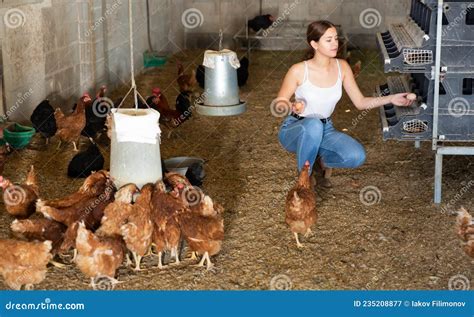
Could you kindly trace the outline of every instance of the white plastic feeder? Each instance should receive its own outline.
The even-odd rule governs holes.
[[[159,127],[159,112],[153,109],[146,109],[125,108],[121,109],[112,109],[111,113],[112,117],[111,153],[110,162],[110,173],[116,187],[119,188],[128,183],[133,183],[141,188],[144,184],[162,179],[162,171],[160,149],[160,137],[161,131]]]

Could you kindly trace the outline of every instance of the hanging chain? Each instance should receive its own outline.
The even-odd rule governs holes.
[[[223,50],[222,49],[223,33],[222,29],[220,29],[219,32],[219,51]]]

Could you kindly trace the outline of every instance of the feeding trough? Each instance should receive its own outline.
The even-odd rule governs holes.
[[[205,89],[203,101],[197,104],[197,112],[203,115],[210,116],[229,116],[242,114],[246,109],[246,103],[240,100],[239,95],[239,91],[237,79],[237,70],[240,66],[236,53],[230,50],[225,49],[218,51],[206,50],[203,64],[205,67]]]
[[[118,188],[128,183],[134,183],[141,188],[144,184],[162,179],[162,173],[160,149],[160,134],[159,121],[160,113],[153,109],[129,109],[113,109],[111,114],[112,118],[111,152],[110,167],[110,172],[115,184]]]

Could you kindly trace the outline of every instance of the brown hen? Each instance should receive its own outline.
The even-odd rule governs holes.
[[[93,173],[86,178],[83,184],[78,191],[71,194],[65,197],[49,200],[44,200],[44,204],[51,207],[58,208],[62,208],[69,207],[81,201],[85,200],[89,198],[98,196],[105,191],[106,187],[110,184],[110,176],[108,171],[102,170]]]
[[[197,266],[204,266],[205,262],[208,270],[213,267],[210,257],[220,252],[224,235],[224,224],[223,219],[220,215],[214,208],[213,203],[209,196],[205,196],[201,204],[201,208],[196,208],[194,212],[189,209],[184,209],[176,216],[181,229],[183,236],[187,243],[190,250],[203,255],[201,260]]]
[[[27,218],[35,212],[35,204],[39,194],[39,189],[34,168],[32,165],[23,184],[13,184],[11,181],[0,176],[0,186],[3,190],[3,197],[6,209],[8,213],[17,218]]]
[[[141,258],[146,254],[150,247],[152,242],[153,224],[151,217],[151,199],[154,188],[154,184],[149,183],[144,185],[141,190],[141,193],[134,205],[133,204],[132,209],[127,219],[127,223],[121,226],[121,233],[128,249],[131,251],[135,261],[135,266],[134,270],[140,270],[140,266]]]
[[[113,201],[113,197],[115,190],[114,186],[111,180],[108,180],[107,185],[102,193],[101,192],[98,196],[88,197],[81,201],[79,201],[68,207],[60,208],[56,208],[46,205],[46,202],[39,199],[36,206],[38,212],[43,214],[46,218],[55,220],[69,226],[78,221],[84,221],[87,227],[92,230],[96,230],[99,226],[104,213],[106,206]]]
[[[461,208],[461,209],[458,213],[456,224],[456,232],[459,238],[464,242],[463,248],[466,254],[474,259],[474,223],[472,217],[469,213],[465,208]]]
[[[177,80],[180,92],[190,91],[194,89],[197,83],[195,74],[196,76],[195,70],[192,70],[190,74],[186,74],[184,71],[184,67],[178,60],[177,64],[178,70],[178,76]]]
[[[76,264],[83,274],[91,278],[91,284],[93,288],[97,288],[95,282],[97,278],[107,277],[113,283],[117,282],[114,277],[115,277],[116,271],[121,264],[123,260],[125,252],[123,240],[117,237],[105,237],[96,235],[87,229],[82,221],[78,227],[77,232],[76,245],[77,251]]]
[[[316,201],[313,186],[310,180],[309,170],[310,166],[309,161],[306,161],[304,166],[300,173],[298,180],[294,187],[289,192],[287,196],[285,208],[286,212],[286,216],[285,219],[295,237],[298,249],[299,248],[303,247],[298,238],[298,234],[305,234],[305,237],[311,233],[311,226],[315,223],[317,218],[316,207]]]
[[[6,284],[11,288],[17,290],[21,289],[22,285],[25,285],[25,289],[33,289],[33,284],[37,284],[45,279],[48,263],[52,258],[51,252],[52,246],[51,241],[37,242],[28,242],[24,241],[0,239],[0,254],[3,254],[0,258],[0,270]]]
[[[61,144],[61,142],[72,142],[74,146],[74,151],[78,151],[76,144],[79,140],[82,131],[86,125],[85,108],[89,106],[92,102],[91,98],[86,92],[79,100],[76,108],[73,113],[69,115],[65,115],[60,108],[57,108],[54,113],[55,121],[56,119],[57,130],[56,134],[60,140],[59,147]]]
[[[121,236],[121,226],[125,224],[132,210],[132,203],[133,195],[139,190],[135,184],[128,184],[123,186],[119,189],[115,195],[115,200],[106,207],[104,211],[104,215],[101,220],[101,225],[95,233],[105,236]]]
[[[52,248],[51,252],[53,255],[57,253],[64,239],[64,234],[67,228],[65,225],[53,220],[42,218],[35,219],[14,220],[10,227],[15,237],[31,241],[33,240],[44,241],[48,240],[52,242]]]
[[[181,237],[181,231],[175,215],[181,210],[186,208],[182,200],[177,192],[167,193],[164,183],[162,181],[158,181],[155,185],[151,203],[152,209],[152,217],[154,228],[153,239],[153,243],[158,254],[159,260],[158,267],[162,268],[161,257],[163,252],[167,250],[171,250],[171,257],[175,257],[175,264],[179,264],[180,262],[178,249]]]

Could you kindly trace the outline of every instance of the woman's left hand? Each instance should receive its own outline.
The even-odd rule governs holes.
[[[407,93],[400,93],[391,95],[391,97],[390,102],[395,105],[398,106],[408,106],[412,105],[414,100],[411,100],[406,97],[412,93],[405,92]]]

